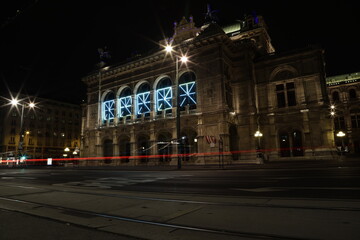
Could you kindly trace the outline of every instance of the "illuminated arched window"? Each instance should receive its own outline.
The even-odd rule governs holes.
[[[139,88],[136,95],[136,113],[138,116],[143,114],[148,115],[149,115],[150,111],[150,88],[149,84],[145,83],[143,83]]]
[[[170,78],[167,78],[167,77],[160,80],[156,88],[156,111],[159,113],[165,110],[166,111],[171,111],[172,107],[172,83],[170,79]]]
[[[187,105],[189,106],[189,109],[196,109],[196,78],[194,73],[192,72],[187,72],[183,74],[182,74],[179,80],[179,97],[180,101],[179,105],[181,110],[184,110]]]
[[[120,118],[123,117],[131,116],[132,112],[132,104],[131,89],[129,88],[125,88],[121,93],[119,97],[118,107],[119,111],[119,116]]]
[[[105,97],[102,106],[102,119],[105,121],[109,120],[113,120],[114,119],[115,101],[114,93],[113,92],[109,92]]]

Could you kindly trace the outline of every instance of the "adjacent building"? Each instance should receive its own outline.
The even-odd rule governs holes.
[[[197,27],[191,16],[188,20],[184,17],[179,23],[175,23],[173,36],[159,42],[159,47],[145,55],[138,56],[124,63],[104,66],[82,78],[87,87],[87,102],[83,107],[81,151],[84,157],[104,157],[103,160],[82,162],[89,165],[100,165],[179,164],[178,156],[171,154],[182,153],[181,164],[216,164],[259,163],[266,161],[305,159],[327,159],[336,157],[335,151],[333,123],[330,113],[324,66],[324,51],[316,47],[309,47],[284,53],[277,53],[272,45],[264,19],[260,16],[250,16],[231,26],[221,27],[209,17],[203,26]]]
[[[360,72],[340,75],[328,77],[326,80],[332,108],[334,124],[334,136],[336,140],[336,146],[343,146],[352,155],[360,155]],[[337,136],[340,130],[345,134],[344,138]]]
[[[78,156],[80,147],[81,109],[80,105],[71,104],[53,100],[27,96],[17,96],[19,97],[10,98],[1,100],[0,117],[1,130],[0,137],[0,151],[2,159],[16,159],[20,158],[33,159],[60,158],[69,157],[75,152]],[[63,150],[68,147],[70,151],[66,152]],[[16,101],[11,103],[11,99],[16,99]]]

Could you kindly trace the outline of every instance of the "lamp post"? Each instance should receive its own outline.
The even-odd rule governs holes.
[[[263,163],[263,160],[261,156],[261,138],[263,135],[260,131],[259,129],[255,132],[254,137],[258,139],[257,146],[257,158],[259,159],[260,163]]]
[[[69,154],[70,150],[69,147],[65,147],[64,151],[65,153],[63,155],[64,158],[68,158],[68,155],[70,158]],[[67,161],[66,159],[64,162],[65,167],[66,166],[67,166],[66,160]]]
[[[344,138],[346,134],[344,132],[340,131],[336,134],[336,136],[341,138],[341,144],[340,157],[342,157],[344,149],[345,149],[344,142]]]
[[[188,60],[188,57],[184,55],[179,56],[175,54],[176,62],[175,60],[176,74],[175,78],[176,86],[176,131],[177,145],[178,155],[177,168],[181,170],[182,165],[181,158],[180,154],[182,145],[181,133],[180,122],[180,97],[179,76],[179,62],[182,63],[186,64]],[[173,52],[173,48],[170,44],[165,47],[165,51],[170,54]]]
[[[12,98],[10,102],[13,107],[17,107],[19,104],[21,107],[20,124],[20,135],[18,149],[18,154],[20,155],[21,151],[22,153],[23,148],[24,132],[23,128],[24,110],[26,104],[21,102],[16,98]],[[35,108],[35,104],[34,102],[30,102],[28,105],[28,106],[30,109],[34,109]]]

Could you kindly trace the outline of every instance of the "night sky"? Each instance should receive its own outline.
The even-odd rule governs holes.
[[[269,28],[269,33],[277,53],[313,45],[321,46],[325,51],[326,71],[328,76],[356,72],[360,71],[359,59],[360,49],[359,25],[360,21],[354,1],[331,1],[327,2],[305,1],[197,1],[193,0],[173,1],[169,0],[149,1],[84,1],[80,0],[20,1],[7,1],[0,3],[1,79],[1,92],[7,91],[6,86],[13,90],[32,95],[66,101],[78,104],[85,99],[86,87],[81,81],[82,77],[93,70],[99,61],[98,48],[107,46],[110,51],[112,63],[123,62],[136,53],[145,53],[157,47],[158,41],[173,34],[173,22],[178,21],[184,16],[193,16],[197,27],[203,25],[207,2],[213,10],[218,10],[219,25],[225,25],[243,18],[244,14],[256,13],[263,16]]]

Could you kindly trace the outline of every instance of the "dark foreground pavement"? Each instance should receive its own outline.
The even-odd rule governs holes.
[[[134,240],[138,238],[125,237],[107,232],[104,232],[68,223],[60,222],[49,219],[42,218],[16,212],[0,209],[0,239],[3,240],[65,240],[79,240],[83,239],[90,240],[100,240],[104,239],[109,240]]]

